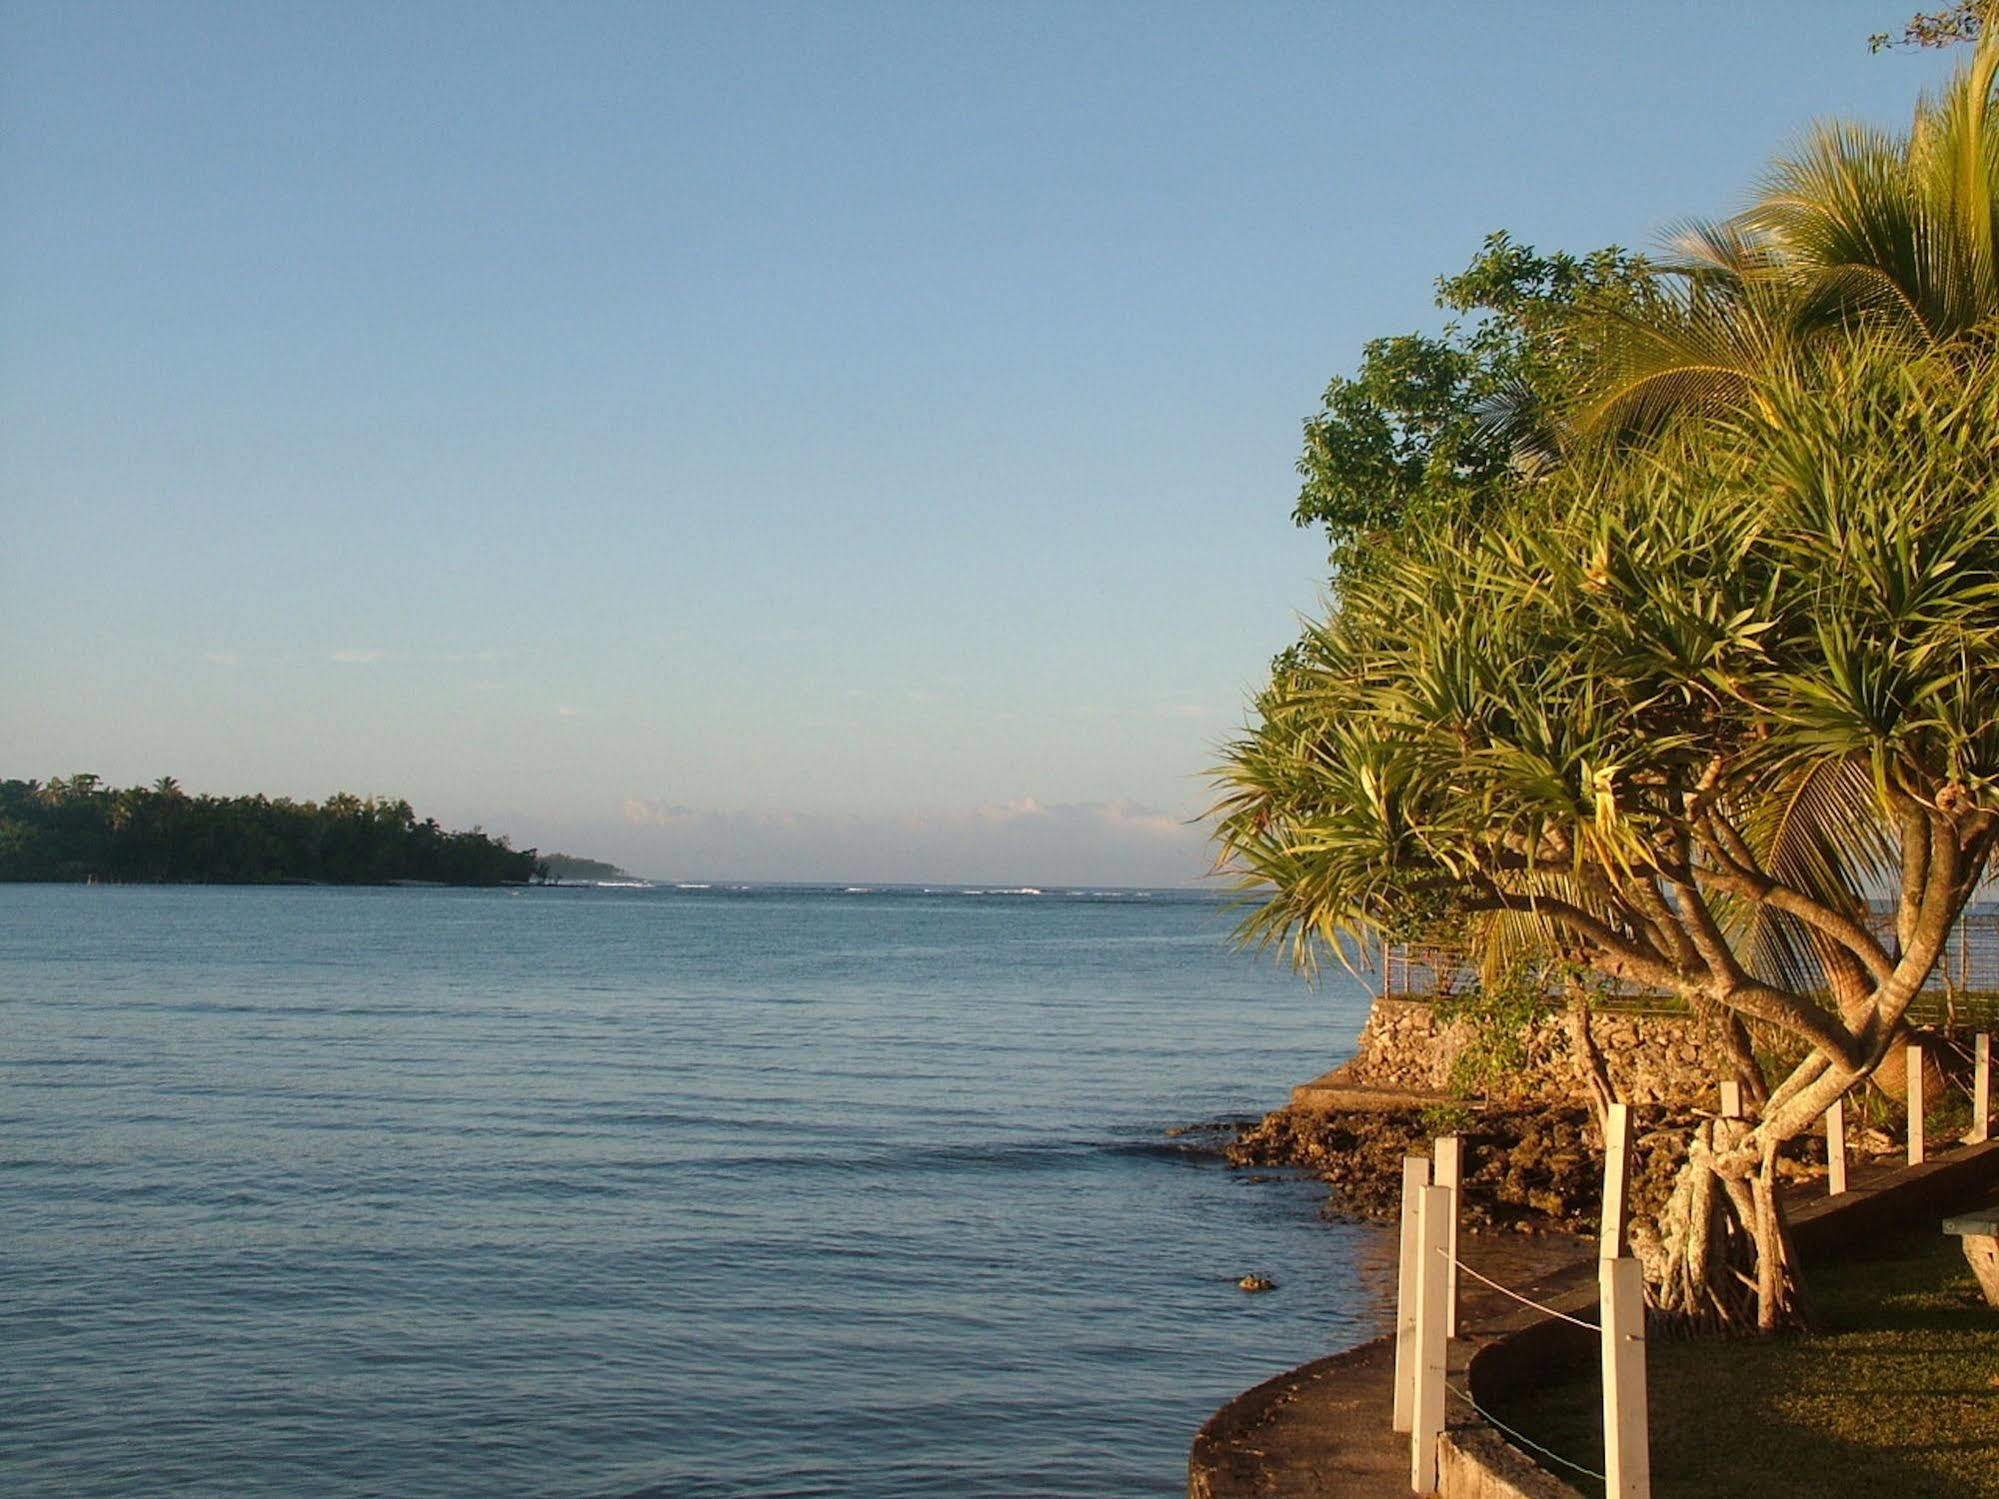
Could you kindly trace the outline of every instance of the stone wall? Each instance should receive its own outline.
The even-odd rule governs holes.
[[[1722,1051],[1703,1025],[1687,1015],[1612,1009],[1592,1015],[1591,1031],[1620,1098],[1632,1103],[1711,1103],[1718,1078],[1727,1075]],[[1479,1039],[1475,1025],[1464,1018],[1441,1024],[1428,1001],[1381,998],[1375,1001],[1352,1062],[1340,1070],[1343,1081],[1365,1087],[1423,1092],[1451,1092],[1459,1057]],[[1495,1103],[1572,1103],[1579,1095],[1567,1020],[1559,1014],[1533,1023],[1524,1038],[1525,1060],[1498,1077],[1486,1076],[1474,1089]]]

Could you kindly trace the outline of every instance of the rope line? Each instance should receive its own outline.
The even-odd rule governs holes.
[[[1453,1262],[1460,1271],[1522,1304],[1587,1330],[1601,1332],[1600,1324],[1581,1319],[1535,1301],[1485,1276],[1452,1254],[1445,1247],[1436,1251]]]
[[[1502,1422],[1475,1402],[1470,1395],[1446,1381],[1445,1389],[1463,1402],[1485,1421],[1511,1439],[1548,1459],[1587,1477],[1607,1483],[1605,1475],[1567,1458],[1536,1442]]]

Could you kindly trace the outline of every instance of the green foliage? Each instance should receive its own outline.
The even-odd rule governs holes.
[[[105,881],[251,883],[298,882],[361,884],[403,880],[472,885],[527,882],[543,873],[534,849],[514,851],[505,837],[442,830],[433,818],[418,822],[408,802],[337,794],[321,804],[262,797],[188,797],[169,776],[149,788],[108,789],[95,774],[48,781],[0,780],[0,881]]]
[[[1465,1022],[1472,1032],[1453,1063],[1451,1078],[1452,1091],[1462,1094],[1479,1093],[1520,1074],[1530,1063],[1529,1030],[1559,1010],[1561,983],[1547,963],[1522,957],[1509,964],[1490,981],[1438,997],[1432,1008],[1441,1023]]]
[[[1419,1113],[1419,1122],[1422,1133],[1432,1138],[1465,1133],[1474,1128],[1478,1122],[1478,1115],[1463,1103],[1432,1104]]]
[[[1823,122],[1771,166],[1757,199],[1743,213],[1719,224],[1693,222],[1674,240],[1676,258],[1659,266],[1649,298],[1605,311],[1590,324],[1580,426],[1615,439],[1655,432],[1687,411],[1729,412],[1760,401],[1764,372],[1860,332],[1901,341],[1913,351],[1941,348],[1990,328],[1999,314],[1999,126],[1992,93],[1999,78],[1999,37],[1989,33],[1940,96],[1920,101],[1909,130],[1899,135],[1854,122]]]
[[[1385,940],[1476,940],[1492,976],[1521,954],[1599,961],[1667,988],[1709,972],[1714,995],[1742,987],[1730,959],[1692,956],[1711,911],[1756,979],[1823,988],[1824,924],[1864,916],[1868,894],[1925,865],[1904,836],[1911,817],[1950,826],[1975,881],[1999,814],[1999,382],[1999,134],[1991,101],[1999,47],[1990,39],[1905,136],[1827,125],[1773,169],[1765,196],[1737,220],[1688,232],[1685,261],[1657,275],[1616,251],[1580,264],[1545,261],[1501,238],[1443,296],[1482,318],[1439,339],[1374,344],[1358,379],[1336,382],[1309,436],[1301,517],[1329,525],[1340,575],[1335,612],[1277,660],[1254,727],[1221,768],[1220,842],[1247,889],[1266,897],[1243,929],[1311,963],[1315,948]],[[1518,419],[1502,444],[1492,417],[1511,387]],[[1792,909],[1770,907],[1756,885],[1784,881]],[[1937,887],[1945,924],[1969,885]],[[1701,869],[1749,876],[1701,890]]]
[[[1920,356],[1895,343],[1854,337],[1759,372],[1755,401],[1727,416],[1687,423],[1644,453],[1589,454],[1506,496],[1476,526],[1444,516],[1411,523],[1341,590],[1334,615],[1312,629],[1259,701],[1260,720],[1223,766],[1220,838],[1249,886],[1270,896],[1247,924],[1251,935],[1341,942],[1539,904],[1623,923],[1605,904],[1604,885],[1686,856],[1690,805],[1725,805],[1746,816],[1829,765],[1857,770],[1870,795],[1855,816],[1884,823],[1891,797],[1999,806],[1999,448],[1999,374],[1989,340]],[[1862,838],[1819,850],[1851,905],[1879,874]]]
[[[1577,307],[1619,303],[1644,293],[1643,261],[1613,246],[1581,258],[1560,254],[1543,256],[1497,232],[1463,273],[1437,281],[1437,305],[1458,315],[1436,336],[1415,333],[1374,340],[1365,347],[1357,374],[1332,380],[1319,413],[1307,422],[1299,470],[1304,482],[1293,517],[1299,525],[1324,525],[1344,566],[1356,565],[1367,537],[1426,514],[1475,515],[1510,478],[1519,454],[1547,441],[1550,413],[1565,395],[1571,378],[1563,328]]]

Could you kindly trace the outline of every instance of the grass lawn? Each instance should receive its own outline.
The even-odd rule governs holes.
[[[1999,1495],[1999,1311],[1986,1307],[1958,1244],[1932,1227],[1920,1236],[1885,1246],[1877,1257],[1816,1268],[1807,1282],[1824,1330],[1812,1336],[1760,1340],[1651,1343],[1648,1368],[1654,1490],[1660,1496],[1938,1496]],[[1600,1386],[1593,1380],[1540,1390],[1505,1404],[1496,1414],[1548,1448],[1601,1471]],[[1588,1482],[1584,1491],[1601,1494],[1601,1483]]]

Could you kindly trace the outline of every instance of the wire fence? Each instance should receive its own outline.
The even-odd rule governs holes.
[[[1461,1273],[1469,1276],[1519,1303],[1549,1316],[1593,1332],[1601,1332],[1601,1324],[1576,1317],[1528,1297],[1484,1275],[1447,1251],[1442,1252]]]
[[[1965,913],[1956,925],[1943,954],[1908,1012],[1912,1021],[1946,1028],[1989,1027],[1999,1022],[1999,910]],[[1442,999],[1475,991],[1480,984],[1477,962],[1461,949],[1431,944],[1391,944],[1380,952],[1381,992],[1389,998]],[[1613,1008],[1683,1014],[1684,1000],[1663,991],[1628,982],[1612,984],[1603,999]],[[1894,945],[1892,925],[1877,920],[1877,932],[1892,952]]]
[[[1432,1245],[1434,1253],[1455,1271],[1468,1276],[1478,1283],[1542,1315],[1582,1329],[1587,1333],[1593,1333],[1603,1340],[1603,1356],[1605,1360],[1605,1401],[1609,1401],[1614,1386],[1609,1383],[1611,1350],[1614,1341],[1620,1345],[1645,1342],[1643,1330],[1643,1303],[1638,1303],[1636,1331],[1623,1331],[1618,1322],[1632,1314],[1626,1309],[1617,1316],[1617,1306],[1610,1303],[1599,1303],[1603,1309],[1603,1317],[1612,1323],[1607,1332],[1602,1321],[1591,1321],[1547,1304],[1492,1277],[1468,1265],[1455,1251],[1446,1245]],[[1479,1404],[1470,1391],[1442,1377],[1443,1392],[1466,1405],[1474,1415],[1525,1453],[1533,1453],[1533,1458],[1545,1467],[1558,1467],[1599,1483],[1610,1483],[1604,1472],[1578,1461],[1542,1443]],[[1618,1469],[1629,1476],[1629,1449],[1622,1447],[1610,1451],[1611,1434],[1609,1419],[1605,1419],[1605,1469]],[[1423,1340],[1422,1320],[1432,1314],[1426,1301],[1416,1310],[1415,1339]],[[1634,1354],[1639,1360],[1639,1409],[1643,1409],[1643,1352]],[[1455,1301],[1457,1293],[1454,1288],[1447,1292],[1450,1307],[1449,1322],[1455,1328]],[[1649,1493],[1649,1479],[1641,1479],[1638,1489],[1630,1489],[1635,1493]],[[1605,1280],[1602,1294],[1609,1298],[1609,1281]],[[1397,1379],[1401,1379],[1401,1365],[1397,1364]],[[1425,1485],[1418,1484],[1419,1491],[1429,1491]],[[1639,1438],[1639,1448],[1645,1445],[1642,1434]],[[1650,1465],[1641,1458],[1641,1469]],[[1619,1353],[1619,1363],[1623,1363],[1623,1353]],[[1446,1425],[1439,1419],[1438,1429]],[[1421,1441],[1421,1433],[1417,1433],[1416,1441]],[[1626,1437],[1619,1437],[1619,1443],[1623,1443]],[[1624,1400],[1620,1392],[1616,1399]],[[1455,1214],[1455,1202],[1451,1210]],[[1620,1261],[1628,1265],[1632,1261]]]
[[[1482,1419],[1514,1442],[1563,1467],[1600,1482],[1607,1482],[1606,1475],[1564,1456],[1537,1442],[1501,1420],[1491,1412],[1478,1404],[1470,1394],[1447,1382],[1446,1391],[1469,1407]]]

